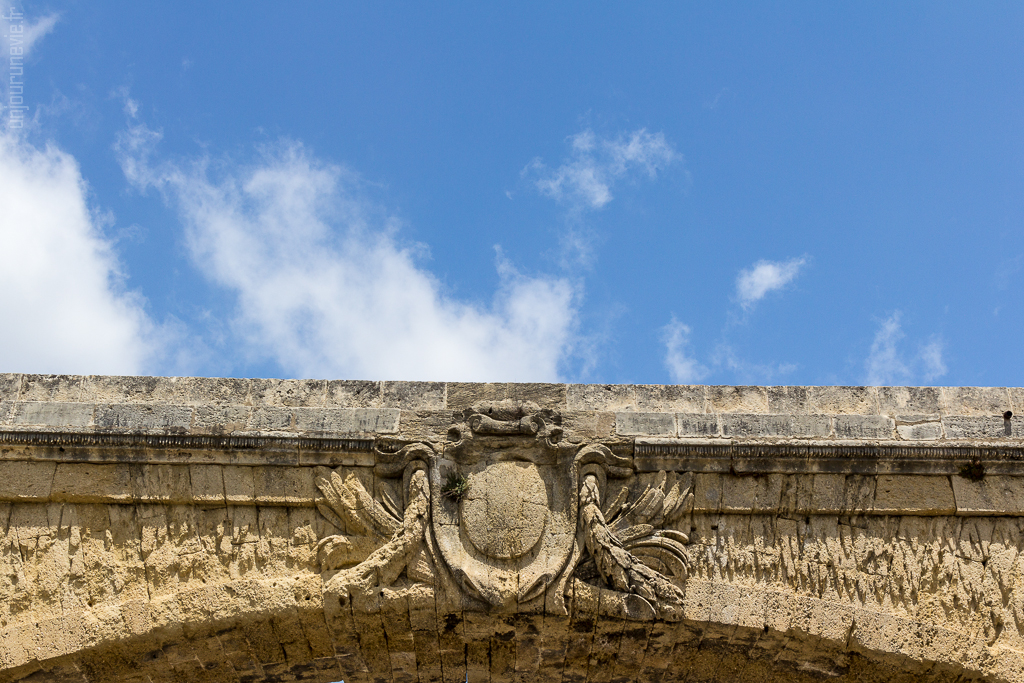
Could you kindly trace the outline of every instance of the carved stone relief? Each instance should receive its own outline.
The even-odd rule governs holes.
[[[389,597],[432,596],[438,611],[568,614],[568,598],[580,609],[635,620],[682,618],[683,584],[689,568],[688,535],[668,527],[692,505],[690,478],[660,472],[654,482],[630,500],[630,488],[622,484],[635,475],[632,459],[601,443],[583,443],[563,431],[559,414],[530,404],[505,401],[480,404],[458,416],[443,443],[414,442],[378,449],[372,480],[367,472],[320,469],[315,483],[324,496],[316,501],[319,510],[341,533],[323,538],[317,549],[328,593],[347,594],[360,609],[372,610]]]

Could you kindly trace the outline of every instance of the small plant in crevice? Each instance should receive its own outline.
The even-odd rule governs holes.
[[[448,475],[444,484],[441,489],[442,496],[459,503],[469,490],[470,486],[468,479],[464,476],[457,472],[451,472]]]
[[[982,480],[985,475],[985,466],[976,458],[969,463],[962,465],[959,470],[959,476],[968,480],[976,482]]]

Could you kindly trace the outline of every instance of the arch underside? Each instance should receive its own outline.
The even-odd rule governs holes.
[[[734,612],[716,615],[729,621],[636,622],[573,610],[571,615],[458,613],[418,614],[407,601],[389,594],[378,612],[355,613],[349,601],[328,598],[326,607],[312,580],[296,576],[294,580],[230,582],[150,605],[153,612],[172,610],[190,602],[209,603],[209,618],[132,634],[111,632],[124,626],[125,609],[106,608],[106,614],[68,614],[63,623],[82,622],[107,636],[75,652],[40,658],[0,673],[0,681],[80,683],[196,683],[306,681],[314,682],[539,681],[595,682],[670,681],[734,683],[752,681],[795,683],[826,680],[841,682],[1011,680],[1015,677],[968,670],[957,662],[954,644],[947,662],[925,661],[899,653],[871,650],[865,643],[877,629],[903,629],[903,638],[956,641],[956,635],[910,622],[894,623],[887,615],[875,613],[879,621],[851,627],[845,634],[809,633],[806,622],[785,630],[743,625]],[[736,605],[786,601],[786,597],[751,588],[739,597],[734,586],[705,584],[696,599]],[[54,634],[52,624],[27,624],[24,631],[27,650]],[[843,613],[843,605],[797,605],[792,612]],[[238,600],[234,610],[219,597],[231,596]]]

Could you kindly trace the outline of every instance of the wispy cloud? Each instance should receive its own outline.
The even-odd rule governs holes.
[[[666,350],[665,361],[672,382],[679,384],[691,384],[701,380],[709,374],[708,369],[699,363],[695,357],[689,355],[689,339],[691,331],[688,326],[680,322],[673,316],[670,322],[663,330],[663,340]]]
[[[0,271],[0,317],[7,322],[5,334],[0,335],[0,355],[4,371],[129,374],[140,372],[157,349],[153,326],[144,312],[142,298],[124,289],[119,264],[109,240],[102,231],[109,219],[90,209],[87,200],[88,189],[74,158],[54,146],[35,147],[22,136],[3,131],[0,136],[0,253],[7,256]]]
[[[3,23],[5,28],[3,41],[4,47],[21,47],[20,55],[28,56],[36,44],[45,36],[51,32],[60,18],[60,13],[52,13],[36,19],[31,20],[21,16],[21,5],[16,6],[11,2],[4,0],[0,0],[0,14],[3,18]]]
[[[567,203],[574,209],[600,209],[613,200],[612,189],[617,182],[638,172],[654,179],[658,172],[681,157],[665,139],[662,133],[650,134],[644,128],[612,139],[602,138],[589,129],[570,137],[571,156],[555,169],[551,169],[538,157],[522,170],[522,177],[532,179],[535,186],[542,194]]]
[[[922,347],[919,356],[923,365],[922,377],[925,382],[929,382],[946,374],[947,368],[943,356],[944,350],[944,346],[941,339],[934,338]]]
[[[358,174],[318,159],[299,143],[285,141],[263,150],[257,161],[249,165],[215,164],[207,158],[187,163],[155,162],[154,148],[161,134],[135,123],[119,139],[116,150],[127,179],[139,189],[157,187],[179,213],[194,263],[212,280],[237,296],[233,332],[239,344],[251,353],[272,359],[287,373],[298,376],[524,381],[555,380],[576,339],[577,291],[566,279],[523,274],[498,255],[499,287],[488,307],[461,302],[448,295],[439,281],[417,264],[415,254],[424,248],[399,242],[399,224],[366,197]]]
[[[711,361],[714,367],[728,370],[733,382],[762,384],[775,382],[797,370],[797,365],[790,363],[756,363],[742,358],[728,341],[723,340],[716,347],[711,357]]]
[[[758,261],[753,267],[741,271],[737,277],[736,286],[736,297],[743,308],[748,310],[769,293],[783,288],[795,278],[807,261],[806,257],[801,257],[782,262],[776,262],[765,260]]]
[[[896,311],[882,322],[874,337],[868,356],[865,361],[865,384],[873,386],[905,384],[920,380],[929,382],[946,374],[947,368],[943,357],[944,347],[941,338],[934,336],[926,343],[920,346],[917,353],[907,358],[899,347],[905,337],[901,324],[902,312]]]

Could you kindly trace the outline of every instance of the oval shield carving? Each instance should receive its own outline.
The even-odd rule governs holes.
[[[520,557],[534,548],[545,530],[549,513],[547,490],[536,465],[525,462],[498,462],[470,476],[468,494],[461,500],[460,515],[462,527],[473,546],[488,557],[506,560]]]
[[[434,462],[431,477],[436,492],[449,475],[457,473],[469,480],[468,492],[458,501],[435,492],[432,507],[432,525],[437,557],[467,594],[493,606],[515,610],[534,600],[543,600],[543,594],[566,567],[575,541],[576,525],[568,468],[554,464],[540,464],[516,458],[513,452],[485,454],[472,464],[443,459]]]

